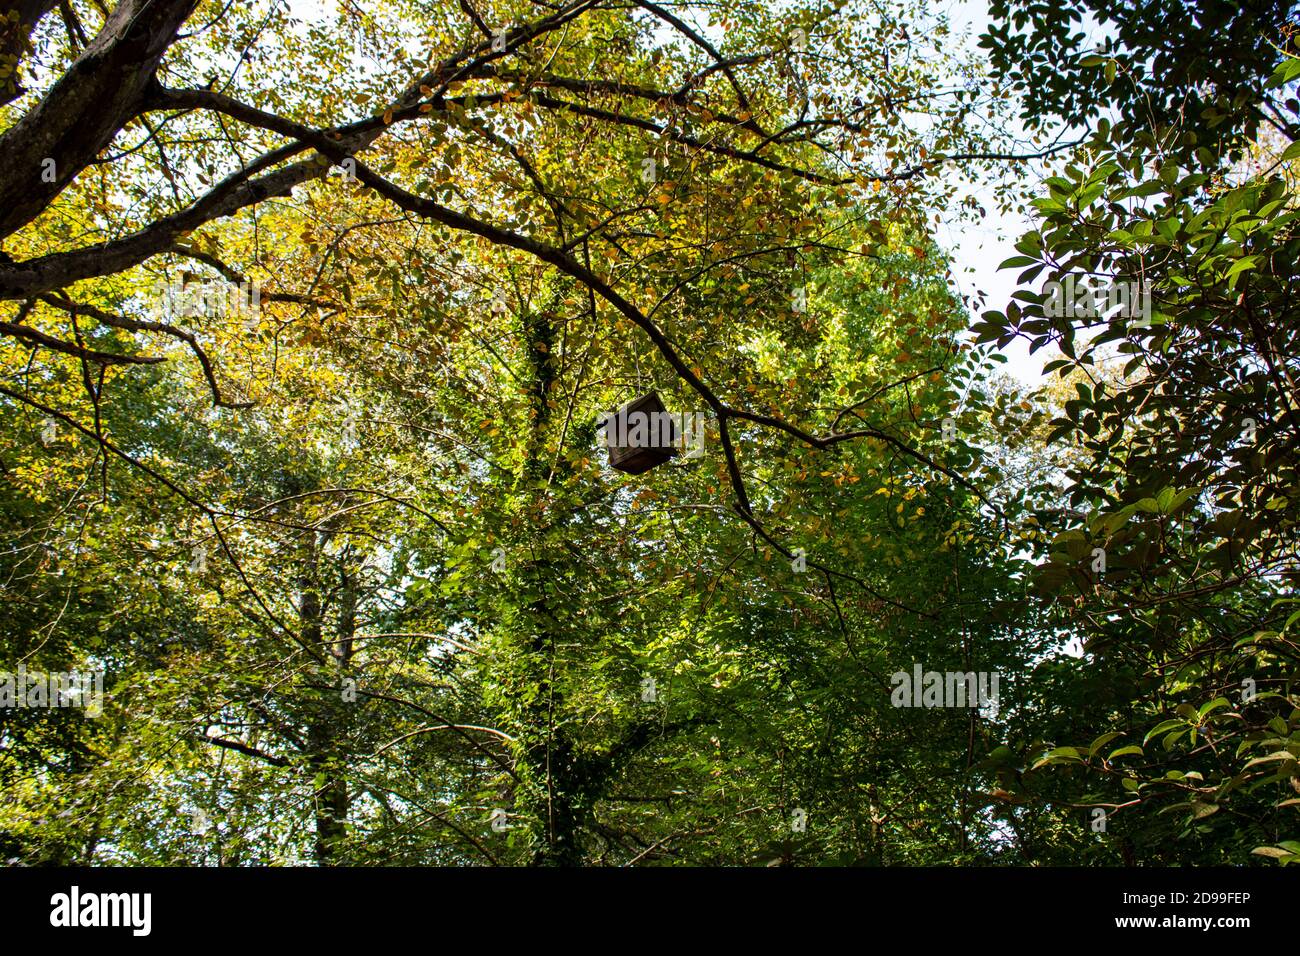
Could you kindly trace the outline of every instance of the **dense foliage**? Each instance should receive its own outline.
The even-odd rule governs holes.
[[[1281,6],[1142,4],[999,4],[979,49],[928,4],[504,2],[327,3],[37,2],[1,4],[0,155],[0,671],[103,672],[103,713],[84,707],[0,707],[0,857],[21,864],[960,864],[1284,863],[1297,861],[1297,428],[1296,60]],[[940,213],[978,220],[980,185],[1010,201],[1039,162],[1053,165],[1012,268],[1022,289],[1008,308],[972,316],[934,234]],[[703,425],[702,448],[632,477],[607,466],[602,415],[650,390]],[[1151,289],[1151,318],[1054,316],[1041,284],[1071,277],[1143,281]],[[900,707],[899,674],[995,675],[994,694],[931,701],[921,690]],[[1022,337],[1057,354],[1036,390],[1005,376],[992,349]],[[1075,34],[1086,16],[1106,39]]]

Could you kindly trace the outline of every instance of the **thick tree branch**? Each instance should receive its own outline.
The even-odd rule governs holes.
[[[175,39],[177,31],[198,4],[198,0],[121,0],[110,14],[100,32],[40,102],[0,136],[0,155],[6,159],[0,177],[0,237],[7,236],[36,217],[114,138],[136,112],[162,58]]]
[[[253,747],[239,742],[211,736],[204,736],[205,741],[220,748],[227,749],[258,759],[277,767],[286,767],[290,765],[290,761],[284,758],[275,756]]]

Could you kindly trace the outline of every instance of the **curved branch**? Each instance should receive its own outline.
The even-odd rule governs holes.
[[[101,365],[156,364],[165,361],[165,357],[135,356],[104,352],[85,348],[55,338],[23,324],[0,321],[0,334],[13,336],[52,350]]]
[[[149,331],[162,333],[185,342],[198,360],[212,395],[214,406],[234,409],[253,407],[253,402],[231,402],[224,399],[215,375],[213,366],[206,352],[192,333],[165,323],[154,321],[137,320],[114,314],[90,305],[75,302],[68,298],[52,294],[39,297],[42,301],[67,311],[73,315],[80,314],[90,316],[108,326],[128,331]]]

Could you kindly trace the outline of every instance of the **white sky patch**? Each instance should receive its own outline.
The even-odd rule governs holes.
[[[973,190],[987,214],[977,222],[947,217],[936,227],[936,240],[949,253],[958,294],[973,297],[973,319],[985,310],[1003,311],[1018,287],[1016,278],[1023,269],[998,270],[998,264],[1019,253],[1014,248],[1015,241],[1033,228],[1033,220],[1027,215],[1005,212],[999,209],[991,188]],[[971,52],[989,21],[987,0],[955,0],[947,6],[959,52]],[[1049,346],[1030,356],[1026,340],[1016,339],[1001,351],[1009,359],[1002,369],[1029,385],[1041,383],[1043,363],[1062,356],[1055,347]],[[1019,164],[1014,168],[1025,202],[1044,193],[1041,182],[1056,170],[1048,168],[1053,162],[1060,163],[1064,153],[1057,157]],[[1080,129],[1065,131],[1065,136],[1077,139]],[[1083,30],[1096,32],[1096,26],[1085,22]],[[985,294],[982,304],[977,301],[979,293]],[[1021,130],[1014,128],[1008,131],[1016,136]]]

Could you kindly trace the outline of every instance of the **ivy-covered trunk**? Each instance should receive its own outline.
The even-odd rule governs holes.
[[[313,531],[303,536],[303,560],[299,583],[300,633],[304,647],[319,652],[324,660],[318,665],[321,681],[305,735],[307,747],[306,761],[313,790],[314,822],[314,859],[320,865],[337,865],[346,835],[350,800],[347,778],[347,753],[344,736],[348,720],[347,709],[357,705],[344,699],[343,684],[344,669],[351,656],[355,625],[356,589],[353,581],[345,576],[340,597],[341,602],[334,641],[323,642],[324,626],[319,583],[321,540]]]

